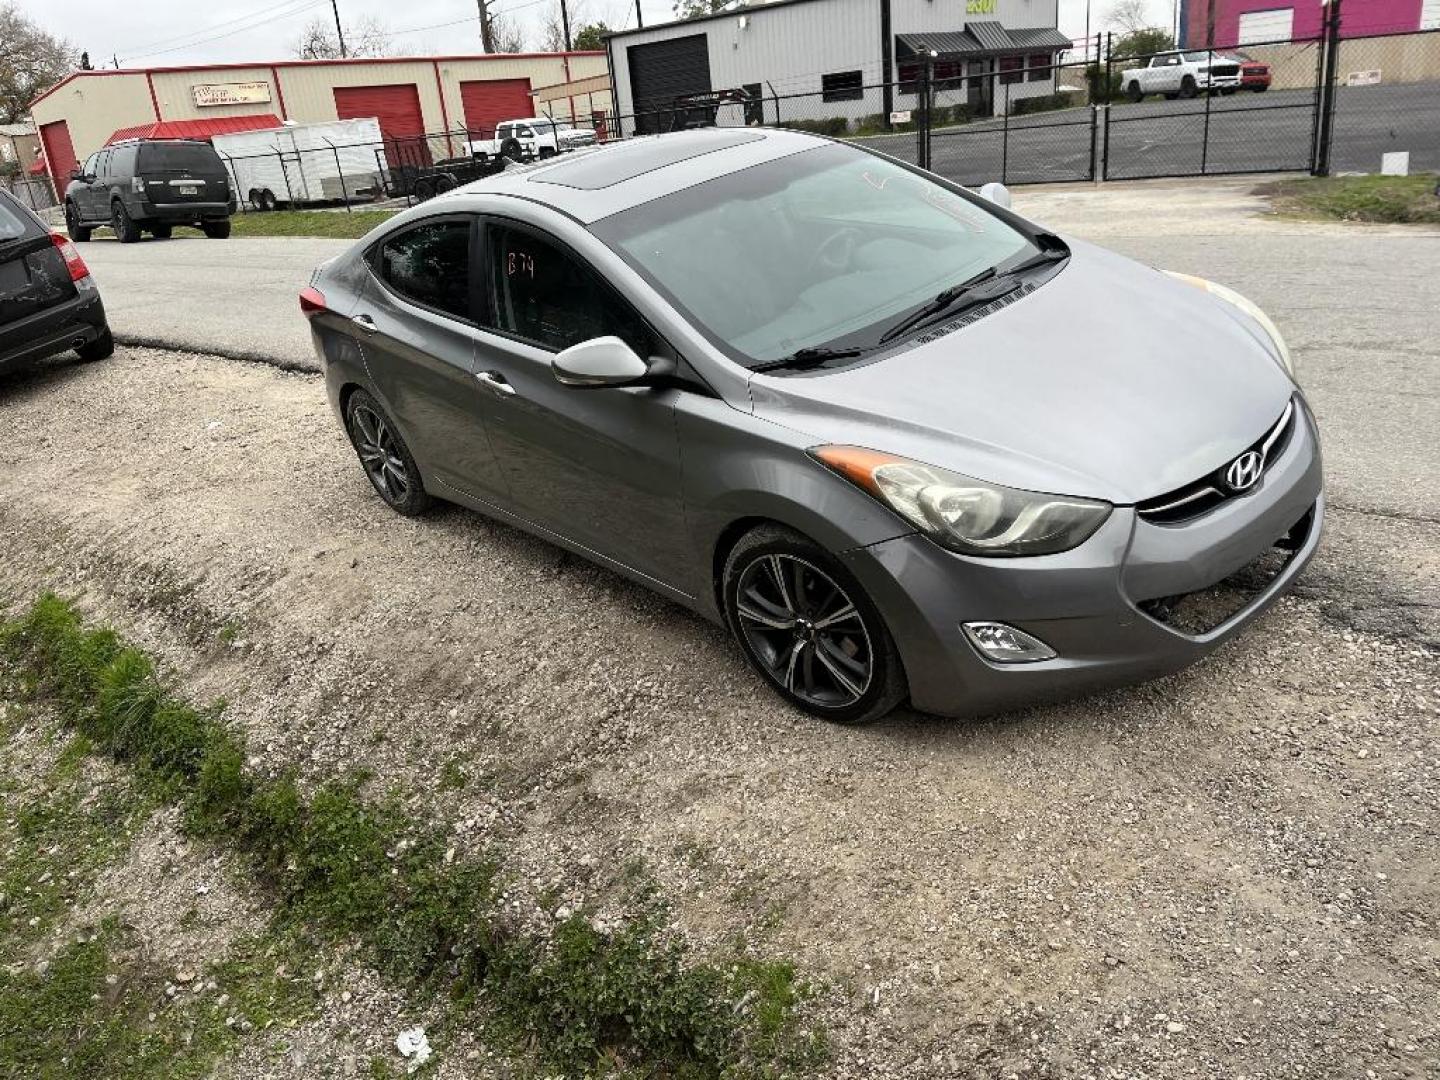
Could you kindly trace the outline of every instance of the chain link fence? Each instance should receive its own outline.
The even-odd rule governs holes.
[[[53,187],[48,176],[32,176],[10,175],[0,177],[0,185],[23,204],[37,212],[57,205]]]

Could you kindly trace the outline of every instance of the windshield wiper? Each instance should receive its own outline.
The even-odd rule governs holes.
[[[760,372],[783,369],[802,369],[815,367],[832,360],[858,357],[871,350],[862,347],[840,348],[818,347],[806,347],[780,358],[753,366],[750,370]]]

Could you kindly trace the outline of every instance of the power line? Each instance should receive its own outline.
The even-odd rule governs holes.
[[[322,6],[328,6],[330,0],[305,0],[300,6],[267,18],[263,24],[255,24],[244,26],[216,35],[187,42],[168,48],[128,57],[129,61],[140,60],[197,47],[262,28],[278,20],[288,19]]]
[[[132,47],[126,47],[122,50],[139,56],[152,55],[143,51],[168,45],[229,27],[237,23],[245,22],[266,14],[295,4],[298,0],[281,0],[279,2],[266,7],[224,20],[200,30],[193,30],[157,39]]]

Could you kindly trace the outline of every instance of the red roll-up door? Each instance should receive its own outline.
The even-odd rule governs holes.
[[[40,125],[39,132],[45,155],[46,164],[54,184],[57,199],[62,199],[72,173],[77,165],[77,161],[72,141],[66,122],[62,120]]]
[[[422,167],[430,166],[432,160],[427,142],[424,138],[424,122],[417,88],[414,83],[379,86],[337,87],[333,90],[338,119],[376,118],[386,142],[386,155],[393,168],[407,164]]]
[[[492,138],[496,124],[506,120],[524,118],[535,115],[535,107],[530,94],[531,85],[529,78],[461,81],[460,89],[466,127],[472,134],[472,138]]]

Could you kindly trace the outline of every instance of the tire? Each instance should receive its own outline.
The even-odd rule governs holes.
[[[518,162],[523,161],[524,155],[523,150],[518,140],[511,138],[501,145],[500,156]]]
[[[278,201],[274,193],[269,189],[264,189],[259,193],[260,203],[259,209],[263,212],[272,212],[276,210],[278,205]]]
[[[908,687],[898,650],[879,613],[856,579],[821,546],[789,528],[769,524],[750,531],[735,545],[726,560],[721,586],[726,620],[751,665],[786,701],[821,719],[840,724],[864,724],[886,715],[908,696]]]
[[[106,359],[112,356],[115,350],[115,342],[111,331],[108,325],[95,340],[75,350],[83,363],[91,363]]]
[[[125,244],[138,242],[142,237],[141,227],[131,218],[122,201],[116,200],[112,205],[111,226],[120,242]]]
[[[1197,93],[1197,84],[1192,76],[1187,75],[1182,78],[1179,95],[1182,98],[1190,99],[1195,97]]]
[[[553,148],[547,147],[542,147],[539,152],[539,156],[541,160],[544,160],[555,156],[556,152]]]
[[[396,512],[408,517],[418,516],[429,508],[432,500],[426,492],[417,466],[397,428],[373,397],[363,390],[356,390],[347,401],[345,411],[345,427],[365,473],[377,493]]]
[[[1167,100],[1174,100],[1178,97],[1178,93],[1167,93],[1162,96]]]
[[[435,195],[435,190],[433,181],[423,178],[415,181],[411,193],[414,199],[418,202],[422,202],[427,201]]]
[[[92,227],[81,224],[78,211],[73,202],[67,200],[65,204],[65,215],[67,234],[72,241],[79,243],[87,242],[91,239]]]
[[[1126,91],[1127,97],[1132,103],[1138,103],[1143,99],[1144,95],[1137,81],[1132,80],[1129,84]]]
[[[222,220],[201,222],[201,229],[206,237],[212,239],[225,239],[231,236],[231,222],[228,218]]]
[[[170,224],[157,224],[150,228],[151,235],[158,239],[171,239],[173,232],[173,226]]]
[[[435,178],[433,186],[435,195],[441,194],[454,189],[457,185],[457,180],[452,174],[446,173],[441,173]]]
[[[1269,84],[1265,84],[1263,85],[1259,85],[1253,88],[1255,93],[1260,93],[1264,92],[1269,89]]]
[[[247,195],[247,202],[254,211],[262,213],[264,209],[261,192],[257,189],[251,189]]]
[[[1221,90],[1222,96],[1232,96],[1237,92],[1235,88],[1225,88]]]

